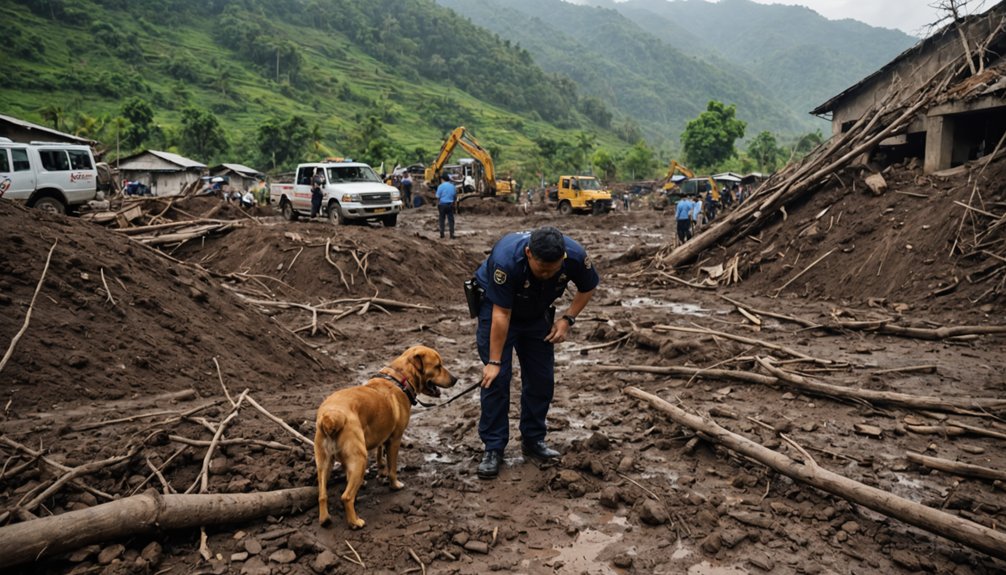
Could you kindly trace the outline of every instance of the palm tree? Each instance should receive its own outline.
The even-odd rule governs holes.
[[[45,122],[49,122],[55,130],[61,130],[61,126],[64,115],[63,108],[57,105],[51,104],[40,109],[39,112]]]

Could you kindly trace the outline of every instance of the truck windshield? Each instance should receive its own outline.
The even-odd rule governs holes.
[[[600,190],[599,184],[597,180],[592,178],[579,178],[578,181],[579,185],[579,189],[584,190]]]
[[[342,166],[336,167],[328,168],[328,181],[335,183],[358,182],[380,182],[381,180],[369,166]]]

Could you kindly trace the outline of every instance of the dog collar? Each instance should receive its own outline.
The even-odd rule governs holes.
[[[383,372],[378,372],[376,376],[392,382],[404,392],[413,406],[417,405],[417,397],[416,393],[410,384],[408,378],[403,376],[400,381],[391,375]]]

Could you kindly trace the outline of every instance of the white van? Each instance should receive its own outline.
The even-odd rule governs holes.
[[[103,199],[104,194],[97,191],[97,171],[90,147],[85,145],[46,142],[16,143],[7,138],[0,138],[0,198],[12,199],[26,202],[28,206],[56,213],[64,213],[75,210],[91,201]]]

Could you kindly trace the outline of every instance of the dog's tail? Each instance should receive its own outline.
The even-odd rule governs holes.
[[[325,437],[332,438],[338,436],[341,431],[345,426],[346,422],[346,415],[340,411],[334,411],[328,410],[319,414],[316,424],[317,431],[321,432]]]

